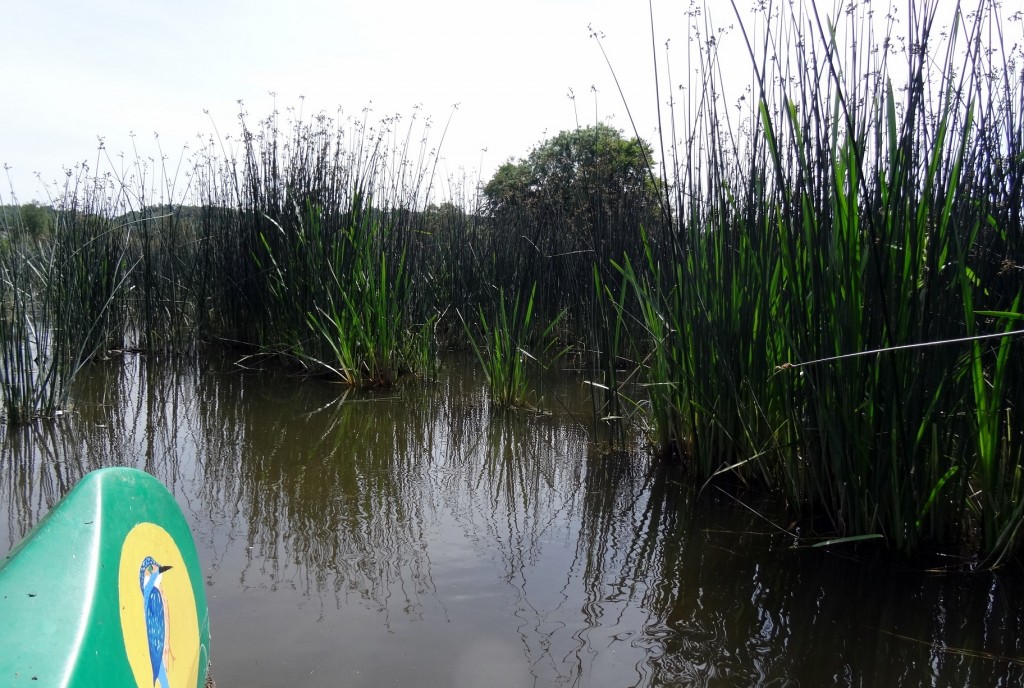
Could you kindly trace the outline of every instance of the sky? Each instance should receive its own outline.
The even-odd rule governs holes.
[[[576,113],[568,94],[573,89],[581,125],[597,118],[620,128],[628,126],[613,80],[588,25],[605,33],[605,46],[635,106],[654,99],[651,72],[650,24],[646,3],[620,0],[296,0],[268,2],[261,0],[89,0],[32,2],[4,0],[0,64],[5,65],[0,104],[0,158],[10,180],[0,178],[0,194],[9,199],[11,184],[20,201],[41,200],[44,189],[36,175],[48,182],[62,178],[62,169],[86,160],[95,169],[99,137],[111,155],[156,154],[155,133],[163,154],[175,159],[185,144],[238,131],[239,99],[252,121],[287,108],[360,116],[366,106],[373,116],[431,117],[433,146],[452,117],[439,155],[447,172],[487,177],[510,156],[521,156],[545,137],[576,126]],[[654,124],[645,121],[643,135],[651,136]]]
[[[601,50],[602,45],[622,87],[640,135],[651,141],[658,135],[649,3],[639,0],[207,0],[2,0],[0,112],[0,201],[48,200],[66,169],[86,161],[93,170],[136,155],[176,160],[214,135],[237,134],[240,102],[252,123],[275,110],[358,118],[367,107],[372,118],[393,115],[431,121],[430,146],[440,145],[441,174],[486,181],[501,162],[526,155],[530,148],[560,131],[600,121],[633,134],[623,102]],[[665,41],[687,45],[689,0],[653,0],[654,42],[663,61]],[[750,62],[741,43],[723,53],[725,73],[739,84],[750,83]],[[730,4],[710,1],[712,20],[722,28],[737,21]],[[97,156],[100,138],[112,162]],[[754,0],[738,0],[743,13]],[[439,137],[451,119],[443,144]]]

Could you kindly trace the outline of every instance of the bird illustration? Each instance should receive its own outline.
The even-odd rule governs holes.
[[[141,564],[139,577],[142,593],[149,652],[154,683],[159,680],[160,688],[168,688],[167,667],[167,659],[171,652],[168,643],[168,614],[161,586],[162,575],[173,567],[160,565],[148,555]]]

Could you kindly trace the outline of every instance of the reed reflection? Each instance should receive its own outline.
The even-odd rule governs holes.
[[[77,482],[83,473],[88,470],[77,452],[69,451],[59,434],[52,431],[52,426],[31,424],[18,426],[0,425],[0,501],[3,505],[3,532],[6,538],[0,542],[0,553],[5,553],[25,536],[43,514],[47,513]],[[65,427],[70,425],[63,419],[57,419],[54,424]]]
[[[730,497],[703,497],[698,509],[677,485],[685,477],[665,467],[650,467],[625,458],[594,465],[588,470],[579,556],[585,626],[574,654],[581,670],[601,656],[600,649],[620,641],[636,668],[632,684],[656,686],[695,685],[783,686],[788,685],[1015,685],[1022,679],[1021,592],[997,573],[924,573],[921,568],[861,559],[855,551],[792,549],[793,538],[763,516],[738,508]]]
[[[445,401],[433,395],[417,399],[337,396],[338,388],[279,378],[269,385],[262,375],[221,378],[204,383],[198,433],[203,439],[202,494],[210,522],[227,524],[215,534],[226,542],[240,534],[246,545],[240,586],[291,586],[306,595],[331,596],[338,608],[352,595],[369,606],[389,613],[394,607],[411,616],[420,613],[424,597],[432,595],[433,585],[422,533],[431,519],[427,472],[435,439],[433,416]]]
[[[89,373],[76,379],[73,410],[60,417],[23,426],[3,426],[0,430],[0,501],[5,505],[8,537],[3,552],[13,546],[88,472],[107,466],[130,466],[146,469],[158,476],[172,489],[180,482],[175,475],[180,461],[166,459],[177,454],[172,445],[160,462],[153,457],[153,435],[160,427],[165,429],[163,443],[177,436],[173,422],[163,418],[154,420],[154,408],[164,415],[174,407],[159,399],[150,402],[149,413],[141,405],[147,397],[154,397],[156,392],[144,390],[144,384],[181,395],[182,382],[172,369],[162,366],[157,376],[147,376],[141,357],[130,356],[91,365]]]
[[[448,427],[448,441],[442,472],[457,479],[446,483],[444,492],[448,508],[459,523],[464,539],[475,544],[479,560],[494,562],[494,572],[508,591],[502,597],[520,645],[518,653],[528,672],[530,685],[552,685],[571,678],[560,649],[552,642],[565,626],[572,604],[565,588],[572,559],[571,543],[582,504],[581,486],[588,440],[585,430],[573,421],[521,411],[500,411],[489,408],[481,395],[481,404],[454,414]]]
[[[790,549],[794,542],[749,495],[746,508],[715,488],[688,498],[687,476],[640,451],[598,452],[585,425],[569,414],[494,413],[475,374],[451,364],[435,383],[405,387],[386,396],[346,394],[334,385],[268,371],[246,371],[225,360],[159,359],[128,355],[90,368],[76,389],[74,412],[49,423],[0,430],[0,546],[10,547],[87,472],[106,465],[129,465],[146,469],[168,484],[190,521],[204,562],[218,634],[218,681],[274,686],[279,674],[262,679],[251,658],[282,652],[320,667],[330,677],[357,667],[369,685],[416,679],[439,685],[482,685],[496,670],[516,685],[749,686],[824,685],[1013,685],[1024,682],[1020,572],[921,575],[922,570],[862,561],[853,550]],[[550,392],[568,398],[581,389],[569,378]],[[276,630],[247,628],[267,622],[294,634],[289,645]],[[379,651],[396,659],[383,664],[366,654]]]

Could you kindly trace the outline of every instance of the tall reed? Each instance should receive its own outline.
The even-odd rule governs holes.
[[[80,172],[69,176],[56,210],[52,228],[48,233],[28,233],[16,217],[3,220],[4,241],[0,243],[0,387],[7,423],[23,423],[38,417],[52,415],[66,407],[71,384],[81,367],[96,354],[119,342],[123,326],[122,292],[128,268],[121,229],[110,220],[106,205],[109,199],[107,186]]]
[[[840,20],[823,16],[812,4],[800,3],[769,16],[765,36],[747,38],[754,75],[739,122],[726,102],[720,50],[722,34],[706,23],[693,25],[701,81],[688,85],[702,97],[670,111],[671,130],[684,132],[670,148],[674,225],[669,239],[649,242],[644,264],[626,262],[622,272],[638,294],[653,352],[648,373],[652,407],[662,443],[690,462],[702,480],[724,470],[775,488],[808,516],[824,517],[832,530],[851,535],[881,534],[900,550],[930,543],[966,543],[996,560],[1020,548],[1022,435],[1016,412],[1024,401],[1021,376],[1009,362],[1020,342],[1010,336],[968,341],[964,338],[1009,333],[1020,316],[1020,274],[1024,260],[1021,218],[1024,159],[1024,91],[1017,75],[1021,47],[1001,44],[999,6],[988,2],[970,17],[958,11],[948,37],[936,29],[937,3],[913,6],[906,36],[878,34],[865,8],[853,8]],[[905,60],[906,87],[893,88],[897,60]]]
[[[217,316],[209,321],[210,336],[288,357],[313,370],[332,374],[352,385],[389,385],[405,372],[429,373],[436,355],[432,334],[438,311],[433,290],[420,287],[430,283],[437,267],[420,259],[433,238],[417,231],[424,218],[421,209],[431,197],[431,171],[421,150],[419,167],[411,165],[415,119],[403,139],[397,137],[398,118],[385,120],[376,128],[363,121],[336,122],[325,116],[281,124],[276,113],[250,130],[243,119],[243,159],[222,161],[198,185],[206,204],[225,208],[203,218],[202,240],[211,261],[210,309]]]

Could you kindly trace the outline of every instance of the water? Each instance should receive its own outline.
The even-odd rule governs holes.
[[[213,675],[220,687],[399,686],[1016,686],[1024,683],[1024,577],[1018,569],[975,573],[929,572],[922,564],[871,564],[847,549],[793,549],[794,538],[774,526],[769,508],[745,498],[752,511],[712,486],[693,499],[680,476],[639,450],[609,454],[592,446],[589,405],[580,379],[569,375],[547,382],[550,415],[490,412],[480,376],[466,360],[452,360],[434,385],[410,385],[382,394],[346,396],[339,386],[216,361],[157,361],[128,355],[90,368],[77,389],[73,412],[51,423],[6,430],[0,448],[0,555],[7,551],[85,472],[102,466],[131,465],[152,472],[172,490],[192,526],[205,572],[213,635]]]

